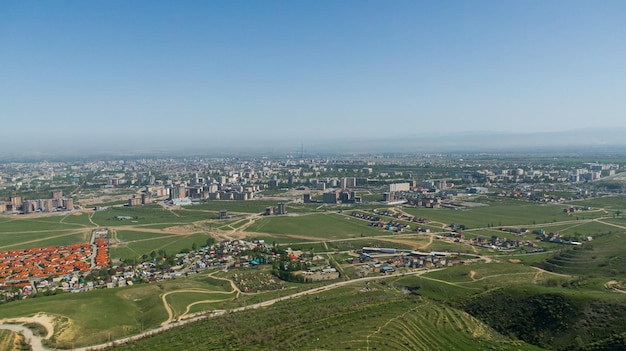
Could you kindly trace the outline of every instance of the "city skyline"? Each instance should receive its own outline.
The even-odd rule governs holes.
[[[21,150],[50,152],[90,147],[101,150],[253,147],[289,144],[293,146],[322,144],[328,140],[405,138],[453,133],[547,133],[591,128],[626,129],[626,71],[621,67],[626,58],[626,27],[622,22],[626,4],[618,1],[589,2],[575,1],[504,3],[495,1],[435,3],[404,1],[385,3],[366,1],[328,2],[209,2],[174,4],[159,2],[106,3],[102,2],[25,3],[7,2],[0,4],[0,112],[4,131],[0,145],[6,154]]]

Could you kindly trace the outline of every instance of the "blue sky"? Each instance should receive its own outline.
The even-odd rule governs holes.
[[[54,135],[63,136],[81,145],[90,142],[158,145],[271,143],[283,140],[296,142],[347,137],[419,136],[425,134],[472,131],[505,132],[566,130],[593,127],[626,127],[626,1],[223,1],[0,1],[0,128],[5,149],[29,144],[25,139],[36,138],[49,147]]]

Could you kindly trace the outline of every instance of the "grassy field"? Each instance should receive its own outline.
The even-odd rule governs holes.
[[[199,247],[206,244],[207,239],[211,238],[209,234],[197,233],[199,234],[181,235],[163,235],[159,234],[145,235],[145,239],[137,239],[126,241],[112,246],[111,251],[111,259],[135,259],[145,254],[149,254],[153,251],[164,250],[169,254],[174,254],[179,252],[184,249],[191,249],[194,243]],[[123,238],[129,236],[134,238],[143,237],[145,233],[141,233],[129,231],[125,231],[122,235]]]
[[[38,299],[19,301],[5,305],[0,311],[0,317],[27,316],[42,312],[65,319],[72,319],[62,324],[71,323],[73,335],[64,337],[63,334],[56,335],[51,344],[71,346],[72,341],[76,345],[86,345],[98,341],[106,341],[109,335],[118,336],[139,331],[141,327],[142,309],[147,310],[153,309],[155,303],[157,303],[158,295],[151,296],[152,301],[145,305],[140,301],[135,302],[118,296],[124,293],[124,289],[117,290],[105,290],[95,291],[78,294],[65,294]],[[164,320],[167,316],[163,313],[159,319]],[[154,325],[157,319],[148,324]]]
[[[190,289],[201,289],[218,292],[227,290],[230,286],[224,286],[224,282],[205,276],[193,278],[165,281],[158,284],[142,284],[131,287],[112,289],[98,290],[77,294],[64,294],[20,301],[4,305],[0,310],[0,318],[28,316],[41,312],[57,317],[65,329],[57,330],[51,343],[52,346],[65,347],[89,345],[133,334],[156,326],[167,319],[167,314],[159,297],[161,293]]]
[[[65,217],[57,216],[53,216],[49,217],[27,217],[11,219],[3,219],[0,223],[0,233],[17,233],[41,231],[78,229],[84,228],[84,225],[73,223],[61,223],[61,220]]]
[[[263,218],[257,221],[245,230],[249,232],[258,232],[274,234],[288,234],[302,236],[320,240],[346,238],[353,238],[363,236],[376,236],[385,233],[379,229],[368,226],[365,222],[351,219],[348,217],[330,213],[331,214],[317,214],[298,216],[279,216]]]
[[[548,224],[554,222],[574,220],[577,216],[580,219],[590,219],[605,216],[604,212],[592,211],[583,211],[571,216],[564,214],[562,210],[566,205],[560,205],[538,204],[519,201],[507,201],[500,203],[493,203],[488,206],[475,207],[463,210],[441,209],[428,209],[408,207],[402,208],[405,212],[434,221],[440,222],[448,225],[452,223],[463,224],[469,229],[486,227],[490,225],[495,226],[525,226],[535,224]]]
[[[111,228],[111,256],[115,263],[119,259],[136,259],[153,251],[164,250],[169,254],[205,244],[211,233],[234,234],[307,251],[322,252],[352,251],[366,246],[464,252],[471,254],[488,254],[498,262],[454,266],[421,276],[394,277],[384,282],[359,283],[280,303],[262,310],[231,314],[170,332],[121,348],[131,350],[156,349],[293,349],[405,349],[409,350],[458,349],[537,350],[533,346],[506,338],[464,312],[447,304],[510,287],[554,292],[564,289],[600,299],[620,299],[625,297],[605,288],[603,284],[612,279],[626,280],[626,229],[626,218],[604,218],[603,222],[589,220],[605,213],[586,211],[569,216],[562,213],[562,206],[542,205],[514,200],[487,199],[489,205],[464,210],[401,208],[406,212],[430,219],[433,229],[452,222],[480,229],[464,231],[468,237],[478,235],[520,238],[497,230],[484,228],[488,225],[528,226],[531,231],[540,228],[573,237],[593,236],[596,240],[579,247],[551,243],[544,246],[556,252],[533,255],[507,255],[425,235],[397,234],[368,226],[368,222],[349,217],[347,207],[341,215],[318,205],[297,205],[298,211],[316,211],[311,214],[216,221],[216,211],[225,208],[233,212],[258,213],[276,201],[249,201],[215,202],[169,211],[158,205],[113,208],[93,214],[93,222]],[[229,282],[204,276],[166,281],[155,284],[38,298],[8,303],[0,308],[0,318],[31,315],[41,311],[58,317],[66,332],[58,331],[51,343],[67,347],[92,344],[133,334],[157,325],[169,318],[160,297],[164,294],[176,317],[184,314],[222,308],[235,308],[309,289],[322,283],[305,284],[285,283],[286,288],[235,297]],[[0,249],[70,244],[87,241],[92,227],[88,214],[30,218],[0,218]],[[356,265],[345,264],[348,253],[329,254],[344,267],[350,278],[358,277]],[[174,234],[164,228],[184,226],[188,234]],[[115,216],[130,216],[133,220],[117,221]],[[227,278],[233,276],[232,270],[218,275]],[[528,233],[521,238],[535,240],[535,235]],[[508,262],[519,259],[518,265]]]
[[[238,201],[234,200],[230,201],[220,201],[210,201],[199,204],[195,204],[188,209],[193,210],[208,210],[218,212],[224,210],[241,213],[263,213],[267,207],[277,207],[277,204],[281,201],[271,200],[258,200]],[[289,206],[287,206],[287,210],[289,210]]]
[[[547,259],[542,263],[536,264],[540,267],[552,271],[568,274],[594,277],[595,276],[614,277],[626,277],[626,257],[624,254],[626,251],[626,235],[623,231],[598,237],[592,241],[581,246],[571,247],[565,247],[555,256]]]
[[[189,212],[183,215],[183,211],[167,210],[158,205],[151,205],[140,207],[111,207],[105,210],[99,211],[94,214],[92,220],[100,226],[132,225],[143,224],[168,223],[187,223],[203,219],[216,218],[215,216],[201,212]],[[115,219],[119,216],[126,217],[133,217],[129,220],[121,220]]]
[[[626,210],[626,196],[613,195],[615,196],[609,196],[592,199],[579,200],[567,202],[570,204],[576,206],[589,206],[593,208],[602,208],[622,211]]]
[[[209,290],[207,291],[187,291],[171,294],[167,296],[167,300],[174,312],[175,316],[182,316],[186,311],[188,306],[194,303],[203,302],[195,311],[199,310],[214,309],[219,309],[222,304],[222,302],[234,299],[236,295],[234,292],[230,293],[218,293]]]
[[[40,247],[54,245],[66,245],[87,242],[89,237],[89,231],[75,232],[77,231],[60,231],[58,232],[49,232],[18,234],[0,234],[0,250],[8,250],[25,248]]]
[[[465,313],[421,297],[401,294],[398,290],[378,284],[370,284],[366,291],[364,286],[337,288],[331,292],[321,293],[315,298],[311,296],[282,302],[265,309],[227,315],[197,323],[128,345],[120,346],[119,350],[146,350],[158,348],[169,349],[203,350],[210,349],[233,350],[251,349],[260,350],[320,349],[333,350],[393,350],[397,349],[416,350],[471,350],[482,349],[515,350],[540,350],[535,347],[516,341],[509,340]],[[205,338],[209,334],[214,337]]]

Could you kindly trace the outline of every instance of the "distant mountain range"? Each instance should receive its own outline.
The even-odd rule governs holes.
[[[355,136],[338,138],[298,140],[287,138],[281,140],[247,139],[226,143],[213,142],[209,140],[190,139],[188,145],[168,144],[168,139],[160,139],[156,147],[142,141],[136,144],[116,144],[112,146],[92,141],[84,142],[67,143],[65,148],[56,148],[36,149],[45,143],[31,144],[31,148],[14,149],[7,147],[0,148],[0,160],[9,161],[79,158],[121,158],[143,156],[215,156],[219,157],[244,155],[251,156],[280,156],[291,155],[298,158],[303,142],[305,155],[337,154],[396,153],[408,153],[412,154],[429,153],[514,152],[560,152],[626,154],[626,128],[605,128],[579,129],[557,132],[533,132],[529,125],[518,132],[490,132],[430,133],[418,132],[413,136],[391,130],[385,132],[386,137],[367,138]]]
[[[518,132],[487,132],[437,133],[419,134],[411,137],[401,136],[394,136],[390,133],[389,137],[384,139],[331,141],[317,145],[311,145],[310,149],[319,149],[320,151],[358,153],[369,152],[410,152],[414,153],[433,152],[496,152],[535,151],[539,152],[554,151],[561,151],[583,152],[587,150],[595,152],[604,150],[608,152],[621,152],[626,151],[626,128],[609,129],[596,128],[592,129],[580,129],[558,132],[534,132],[528,129]]]

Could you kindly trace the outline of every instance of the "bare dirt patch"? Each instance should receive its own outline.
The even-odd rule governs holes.
[[[183,225],[181,226],[176,226],[164,228],[162,231],[168,233],[180,235],[185,235],[192,234],[197,232],[195,228],[191,225]]]
[[[42,326],[46,329],[46,334],[45,339],[49,339],[54,333],[55,318],[45,314],[41,313],[30,317],[20,317],[16,318],[0,319],[0,324],[26,324],[31,323],[38,324]]]
[[[116,227],[116,230],[125,230],[129,231],[149,233],[162,234],[187,235],[198,233],[200,232],[190,225],[186,225],[184,226],[174,226],[161,229],[145,228],[137,226],[120,226]]]

